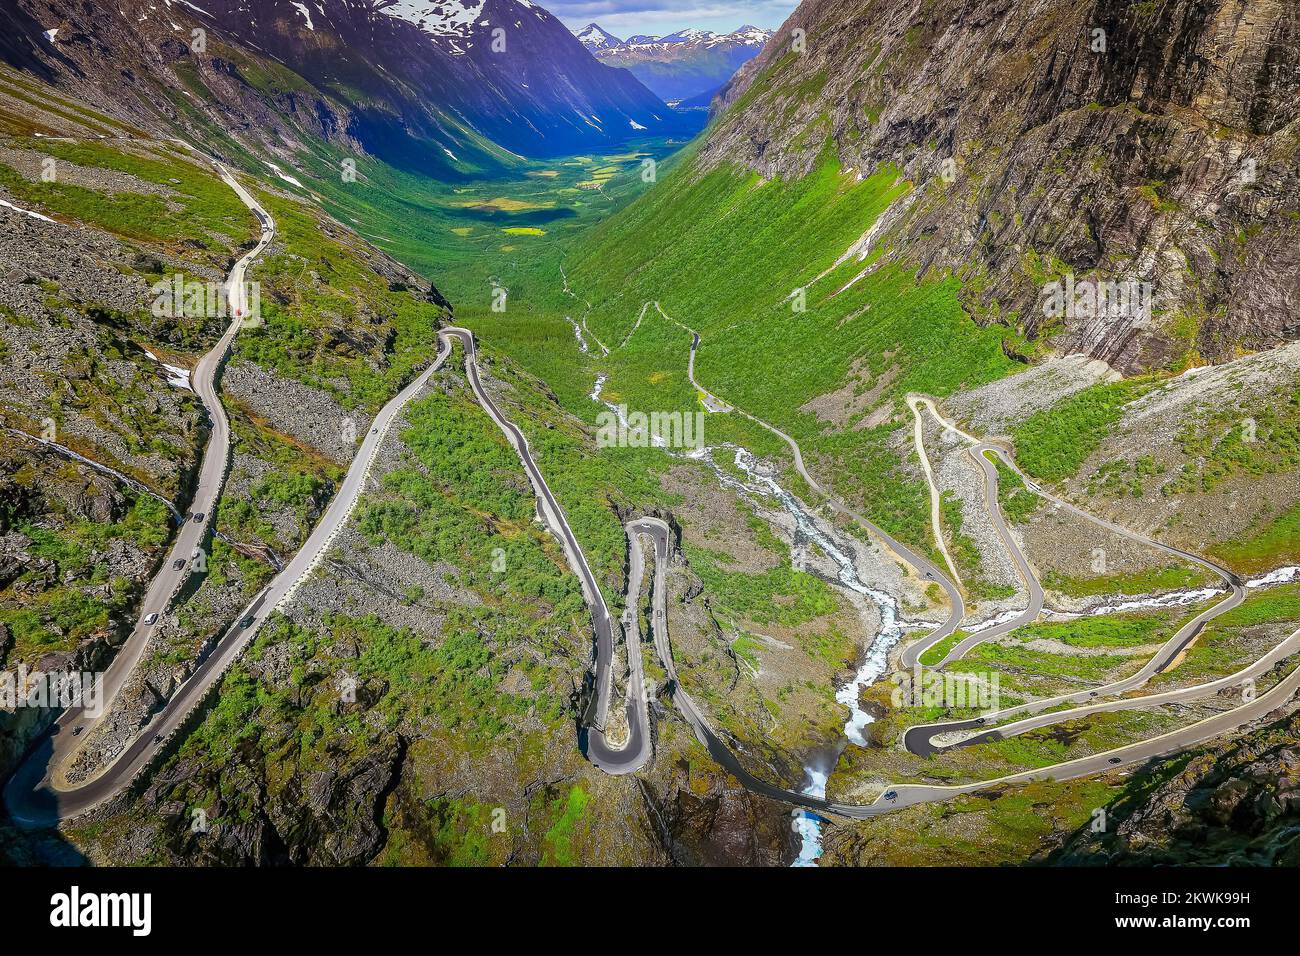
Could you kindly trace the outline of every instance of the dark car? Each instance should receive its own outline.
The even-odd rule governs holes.
[[[884,799],[888,801],[893,801],[897,799],[898,795],[897,790],[888,790],[884,795]]]
[[[173,563],[173,570],[181,570],[185,567],[186,563],[185,559],[176,559]]]
[[[196,523],[202,523],[207,515],[201,511],[193,516],[193,521]]]
[[[241,620],[240,625],[241,627],[246,628],[251,627],[255,621],[255,616],[249,615]]]
[[[1114,757],[1109,758],[1109,763],[1113,764],[1117,764],[1122,762],[1122,758],[1117,756],[1112,756]]]

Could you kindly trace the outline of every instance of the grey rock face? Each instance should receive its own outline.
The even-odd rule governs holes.
[[[1300,811],[1300,719],[1294,714],[1232,742],[1213,744],[1157,770],[1154,786],[1140,778],[1134,781],[1132,798],[1125,797],[1111,807],[1112,832],[1101,836],[1087,832],[1077,833],[1053,859],[1064,864],[1096,863],[1148,865],[1294,865],[1300,858],[1300,833],[1295,824]]]
[[[1168,364],[1193,349],[1214,360],[1230,357],[1236,347],[1261,348],[1300,335],[1300,222],[1295,208],[1300,179],[1294,135],[1300,97],[1300,10],[1285,0],[1167,0],[1153,4],[946,0],[927,4],[807,0],[757,58],[744,66],[722,96],[722,106],[744,104],[724,116],[700,153],[705,167],[737,162],[768,176],[800,176],[810,171],[827,142],[842,166],[868,174],[891,162],[916,186],[915,199],[876,242],[926,270],[954,270],[968,281],[966,306],[979,321],[1014,325],[1127,371]],[[1064,275],[1152,283],[1153,315],[1047,319],[1042,309],[1044,284]]]

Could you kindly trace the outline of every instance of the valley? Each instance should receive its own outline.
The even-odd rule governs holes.
[[[871,100],[943,53],[933,10],[902,33],[881,27],[865,89],[843,85],[822,50],[800,60],[785,25],[728,84],[710,119],[667,112],[661,130],[608,128],[521,154],[522,132],[498,112],[472,114],[414,65],[388,100],[381,69],[343,81],[321,67],[322,16],[253,48],[220,3],[202,16],[239,60],[237,89],[219,61],[178,55],[177,86],[140,80],[140,107],[98,108],[58,57],[8,54],[0,75],[0,214],[9,232],[0,330],[0,666],[104,671],[109,691],[103,716],[15,707],[0,715],[4,862],[176,865],[907,865],[1197,860],[1292,861],[1294,698],[1300,679],[1300,553],[1296,548],[1300,371],[1292,270],[1263,292],[1252,241],[1276,248],[1295,164],[1282,157],[1295,122],[1251,114],[1248,149],[1269,155],[1275,175],[1258,201],[1199,209],[1204,232],[1241,222],[1240,253],[1143,218],[1150,263],[1223,257],[1213,279],[1165,281],[1153,322],[1117,329],[1035,314],[1032,287],[1115,262],[1118,218],[1090,226],[1103,253],[1080,254],[1065,214],[1024,197],[1009,228],[1005,193],[939,172],[946,133],[903,134],[894,99],[845,124],[840,102]],[[1070,94],[1114,124],[1090,144],[1091,170],[1122,179],[1124,107],[1110,77]],[[232,316],[155,308],[173,274],[218,288]],[[868,13],[813,1],[798,21],[842,32]],[[475,60],[478,33],[433,29],[436,54]],[[965,138],[962,169],[1008,170],[1016,160]],[[1161,135],[1186,120],[1181,90],[1162,87]],[[1248,812],[1202,813],[1208,787],[1229,788]],[[1196,206],[1189,176],[1160,209],[1172,221]],[[1153,793],[1176,821],[1153,835]],[[631,86],[620,110],[659,109]],[[1169,45],[1211,30],[1181,21]],[[1224,111],[1220,140],[1244,138]],[[416,116],[403,83],[427,93]],[[268,2],[278,24],[299,14]],[[573,123],[570,103],[545,122]]]

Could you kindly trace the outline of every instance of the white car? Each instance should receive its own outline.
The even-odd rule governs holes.
[[[147,615],[144,619],[144,624],[151,626],[155,624],[160,616],[155,612]]]

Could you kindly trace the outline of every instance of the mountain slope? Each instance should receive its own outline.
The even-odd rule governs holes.
[[[524,0],[495,0],[438,6],[448,16],[430,17],[417,4],[324,0],[309,5],[277,0],[220,0],[197,6],[171,4],[162,18],[143,0],[84,10],[64,0],[24,0],[9,16],[14,33],[7,41],[6,59],[15,65],[32,64],[91,98],[108,98],[111,108],[139,123],[174,123],[196,109],[210,113],[235,136],[264,137],[272,146],[307,134],[366,151],[401,169],[455,177],[462,163],[487,167],[509,161],[511,154],[550,156],[615,146],[636,136],[690,131],[694,120],[674,114],[630,75],[598,64],[552,15]],[[206,49],[194,49],[193,30],[206,30]],[[53,42],[42,34],[56,29]]]
[[[1300,10],[1280,0],[1166,0],[1138,5],[1112,1],[987,4],[948,0],[920,6],[889,1],[807,0],[725,92],[731,108],[700,154],[704,168],[736,163],[768,176],[803,176],[828,148],[843,167],[870,172],[888,161],[919,187],[908,205],[892,210],[887,230],[875,240],[929,271],[953,270],[967,281],[964,302],[982,320],[1021,326],[1035,337],[1054,337],[1062,349],[1084,351],[1126,371],[1230,358],[1236,349],[1265,347],[1300,334],[1299,130]],[[1045,315],[1044,287],[1066,277],[1152,283],[1152,315],[1101,316],[1081,307],[1062,317]],[[804,53],[797,50],[795,28],[805,31]]]

